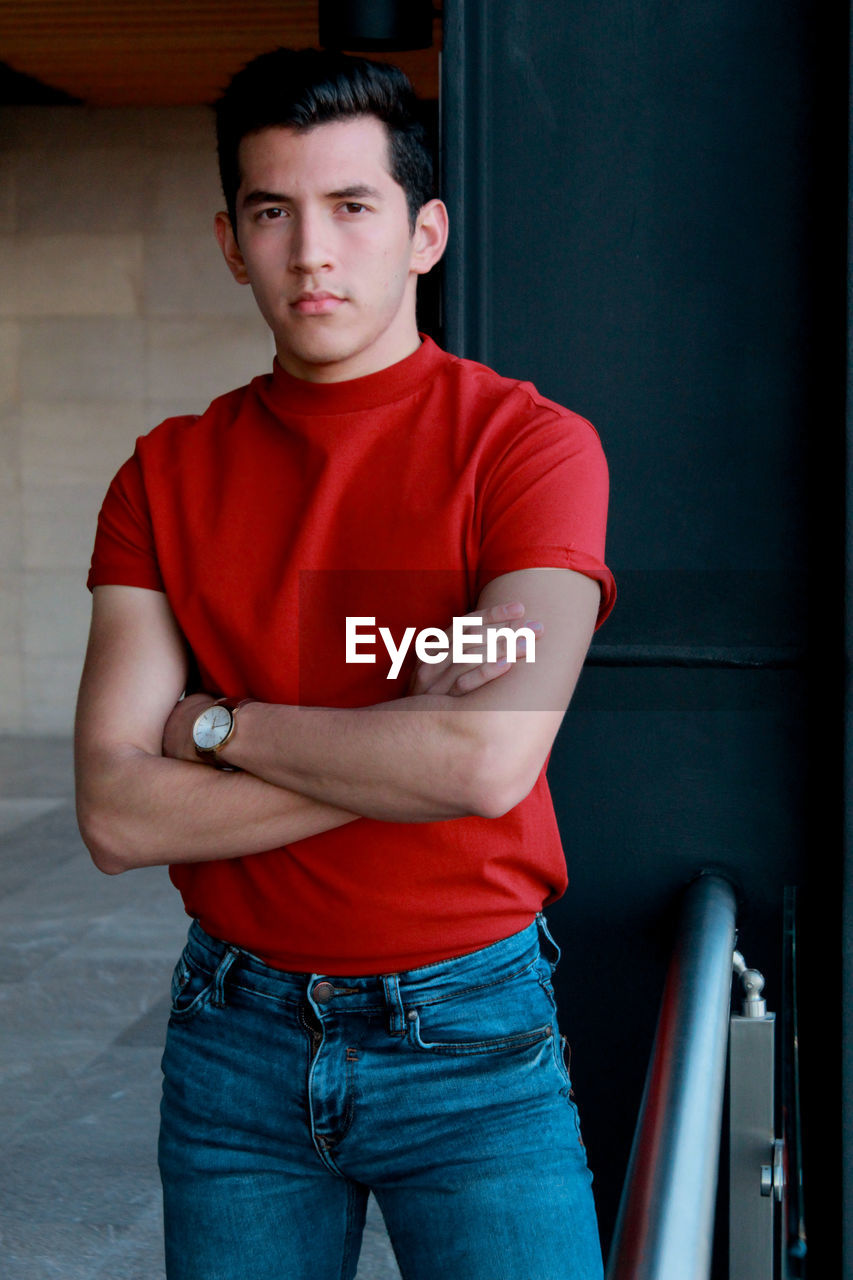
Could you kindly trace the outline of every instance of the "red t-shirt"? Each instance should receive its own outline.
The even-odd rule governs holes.
[[[427,338],[413,355],[386,370],[346,383],[314,384],[291,377],[281,367],[214,401],[202,416],[169,419],[143,438],[114,479],[100,514],[89,585],[122,584],[164,591],[198,665],[204,690],[276,703],[356,707],[404,695],[413,657],[393,682],[377,629],[387,626],[398,643],[406,627],[442,626],[473,608],[484,584],[504,572],[530,567],[565,567],[589,575],[601,583],[601,620],[614,599],[613,579],[603,561],[608,474],[598,438],[589,423],[540,396],[531,385],[502,378],[482,366],[446,354]],[[406,824],[363,819],[279,849],[234,859],[172,866],[169,872],[187,907],[207,931],[286,969],[347,975],[403,970],[477,949],[526,926],[543,904],[561,896],[568,879],[544,769],[529,797],[504,816]],[[346,663],[345,618],[375,617],[376,664]]]

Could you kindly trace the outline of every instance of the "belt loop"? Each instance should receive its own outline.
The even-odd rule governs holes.
[[[400,992],[398,974],[383,975],[381,979],[384,991],[388,1021],[388,1031],[390,1035],[405,1036],[405,1013]]]
[[[561,951],[550,932],[544,914],[540,912],[535,919],[538,928],[540,948],[543,955],[549,964],[553,973],[560,959]]]
[[[216,971],[214,979],[214,987],[212,999],[212,1005],[217,1008],[224,1008],[226,1004],[224,986],[226,977],[231,967],[239,954],[239,949],[229,946]]]

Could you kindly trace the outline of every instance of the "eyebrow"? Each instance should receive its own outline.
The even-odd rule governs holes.
[[[354,184],[347,187],[327,193],[326,199],[344,199],[353,200],[363,198],[382,199],[382,194],[378,189],[367,184]],[[256,190],[246,194],[241,203],[245,207],[252,207],[263,204],[287,204],[293,202],[293,198],[286,194],[260,190]]]
[[[382,199],[382,194],[378,189],[366,184],[355,184],[355,185],[336,191],[329,193],[330,198],[347,199],[356,199],[365,197],[369,198],[378,199]]]

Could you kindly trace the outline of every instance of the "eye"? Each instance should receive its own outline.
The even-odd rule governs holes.
[[[348,202],[343,205],[344,212],[351,214],[359,214],[367,211],[367,206],[358,202]]]
[[[275,206],[259,210],[258,217],[259,220],[276,220],[286,216],[286,211],[280,207]]]

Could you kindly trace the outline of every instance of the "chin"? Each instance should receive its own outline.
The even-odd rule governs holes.
[[[346,363],[358,354],[358,349],[342,348],[338,346],[325,347],[317,346],[309,349],[297,350],[291,348],[294,357],[303,364],[319,366],[342,364]]]
[[[339,335],[329,334],[319,334],[308,340],[287,340],[292,335],[286,335],[281,347],[291,354],[294,359],[307,364],[324,364],[344,362],[350,359],[371,344],[357,341],[348,341]]]

